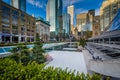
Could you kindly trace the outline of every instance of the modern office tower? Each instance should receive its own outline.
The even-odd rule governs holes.
[[[71,32],[69,33],[74,34],[75,34],[75,30],[76,26],[72,25],[74,26],[70,26]]]
[[[78,14],[76,18],[77,26],[78,32],[81,32],[83,27],[83,26],[87,24],[87,13],[80,13],[82,14]]]
[[[72,5],[70,6],[68,6],[67,9],[67,13],[70,14],[71,18],[71,25],[74,25],[74,6]]]
[[[70,26],[71,25],[70,20],[71,19],[70,14],[67,14],[67,13],[63,15],[63,30],[65,35],[69,35],[71,31]]]
[[[46,7],[46,20],[49,21],[50,21],[50,0],[48,0]]]
[[[19,0],[11,0],[11,5],[14,7],[19,9]]]
[[[86,13],[84,13],[78,14],[76,20],[77,18],[76,22],[77,20],[77,27],[78,31],[80,34],[80,36],[85,36],[83,37],[88,38],[88,36],[91,37],[92,35],[92,29],[93,21],[95,14],[95,10],[93,9],[94,10],[90,10]],[[89,34],[88,35],[88,33],[89,33]]]
[[[1,1],[0,4],[0,42],[17,42],[15,43],[20,42],[30,42],[34,41],[35,33],[36,33],[35,18],[20,10],[16,8],[5,3],[6,2]]]
[[[62,25],[61,27],[62,23],[62,0],[48,0],[48,1],[46,9],[46,17],[47,21],[49,21],[51,26],[50,27],[50,33],[51,33],[50,37],[53,38],[54,38],[59,35],[60,32],[61,34],[62,29]]]
[[[95,37],[100,35],[100,16],[95,16],[93,21],[92,30],[93,28],[92,33],[92,37]]]
[[[95,14],[95,10],[93,9],[92,9],[88,11],[87,16],[87,26],[85,27],[85,31],[92,31],[92,26]]]
[[[87,23],[93,23],[93,20],[95,15],[95,11],[96,10],[92,9],[90,11],[89,9],[87,16],[88,14]]]
[[[25,12],[26,12],[26,0],[11,0],[12,7],[13,5],[14,7],[19,9]]]
[[[39,33],[40,39],[45,42],[48,42],[50,39],[50,26],[49,22],[45,21],[43,18],[39,17],[36,19],[36,25],[37,29],[36,27],[36,32]]]
[[[107,29],[108,27],[109,29],[109,26],[113,19],[117,13],[117,12],[120,7],[120,0],[104,0],[100,9],[100,21],[101,31],[103,31]]]

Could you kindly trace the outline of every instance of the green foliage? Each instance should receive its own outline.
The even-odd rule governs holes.
[[[76,75],[73,73],[76,71],[70,71],[66,68],[67,69],[63,70],[60,68],[47,67],[46,69],[45,64],[39,64],[35,62],[30,62],[25,66],[24,66],[20,63],[17,64],[16,61],[12,60],[8,58],[4,58],[6,59],[1,59],[0,62],[0,79],[3,80],[101,80],[101,76],[95,74],[92,76],[88,74],[86,75],[82,73],[81,75],[78,71]]]
[[[35,41],[34,46],[32,50],[30,52],[29,47],[28,49],[26,45],[21,45],[16,47],[11,50],[11,54],[12,53],[14,54],[8,57],[14,60],[18,63],[22,63],[21,62],[25,65],[27,65],[29,61],[35,61],[39,63],[44,63],[46,60],[43,54],[45,52],[42,48],[43,44],[38,40],[40,40],[38,36],[40,35],[37,35],[36,38],[36,43]]]
[[[16,47],[11,50],[11,54],[12,53],[14,54],[8,57],[14,60],[18,63],[22,63],[21,62],[25,65],[27,65],[29,61],[36,61],[38,63],[44,63],[46,60],[43,54],[45,52],[42,48],[43,44],[39,41],[40,39],[39,38],[39,34],[36,34],[36,42],[34,42],[34,46],[32,50],[31,51],[27,48],[28,47],[24,45],[20,46],[22,45]]]
[[[95,74],[92,76],[92,80],[100,80],[101,76],[102,75]]]
[[[80,45],[84,48],[86,45],[86,40],[84,38],[80,38],[79,45]]]
[[[34,60],[38,62],[39,63],[44,63],[46,61],[44,56],[43,53],[45,52],[42,48],[43,45],[41,41],[40,43],[39,34],[37,32],[36,36],[36,40],[34,44],[34,47],[32,51],[33,55],[32,55]]]
[[[29,53],[32,53],[28,50],[27,46],[22,45],[24,46],[18,46],[12,49],[11,52],[12,53],[14,54],[8,57],[14,60],[18,63],[22,62],[24,65],[28,65],[27,64],[31,59],[31,54]]]

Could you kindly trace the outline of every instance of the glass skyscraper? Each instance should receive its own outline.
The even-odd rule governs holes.
[[[67,13],[63,15],[63,29],[65,34],[69,35],[71,30],[70,28],[71,22],[70,23],[71,18],[69,13],[68,15]]]
[[[25,12],[26,12],[26,0],[19,0],[19,9]]]
[[[50,32],[52,33],[51,37],[52,35],[54,39],[56,35],[57,36],[60,32],[61,30],[62,32],[62,25],[61,27],[62,23],[62,0],[48,0],[46,11],[46,17],[47,21],[49,21],[51,26],[50,27]]]
[[[11,2],[12,6],[13,6],[25,12],[26,12],[26,0],[11,0]]]

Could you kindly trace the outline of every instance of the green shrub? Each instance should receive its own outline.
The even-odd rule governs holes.
[[[25,65],[27,65],[29,61],[36,61],[38,63],[44,63],[46,60],[43,54],[45,52],[42,48],[43,44],[39,41],[39,37],[37,36],[39,36],[37,33],[36,38],[36,40],[34,44],[34,46],[32,50],[29,50],[29,47],[28,49],[26,45],[20,45],[16,47],[11,50],[11,54],[12,53],[14,54],[8,57],[12,59],[14,60],[18,63],[22,63],[21,62]]]
[[[43,54],[44,53],[46,52],[42,49],[43,43],[41,42],[40,41],[38,32],[36,35],[36,39],[34,45],[32,52],[33,59],[39,63],[44,63],[46,60]]]
[[[87,44],[86,45],[86,40],[84,38],[80,38],[79,45],[83,47],[84,48]]]
[[[25,65],[27,65],[27,64],[31,59],[31,53],[27,47],[28,46],[23,46],[25,45],[21,46],[18,46],[12,49],[11,52],[12,53],[14,53],[10,56],[9,57],[9,58],[14,60],[18,63],[22,63],[21,62]]]
[[[1,59],[0,62],[0,79],[3,80],[101,80],[101,76],[100,76],[96,74],[95,74],[92,76],[88,74],[86,75],[82,73],[83,74],[77,73],[75,76],[74,71],[68,71],[67,67],[65,70],[60,69],[62,68],[57,68],[49,67],[45,68],[45,64],[39,64],[35,62],[30,62],[25,66],[20,63],[17,64],[16,61],[6,58],[5,59]]]

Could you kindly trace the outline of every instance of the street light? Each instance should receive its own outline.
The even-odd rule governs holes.
[[[69,34],[70,43],[70,47],[71,49],[71,44],[72,36],[73,35]]]

